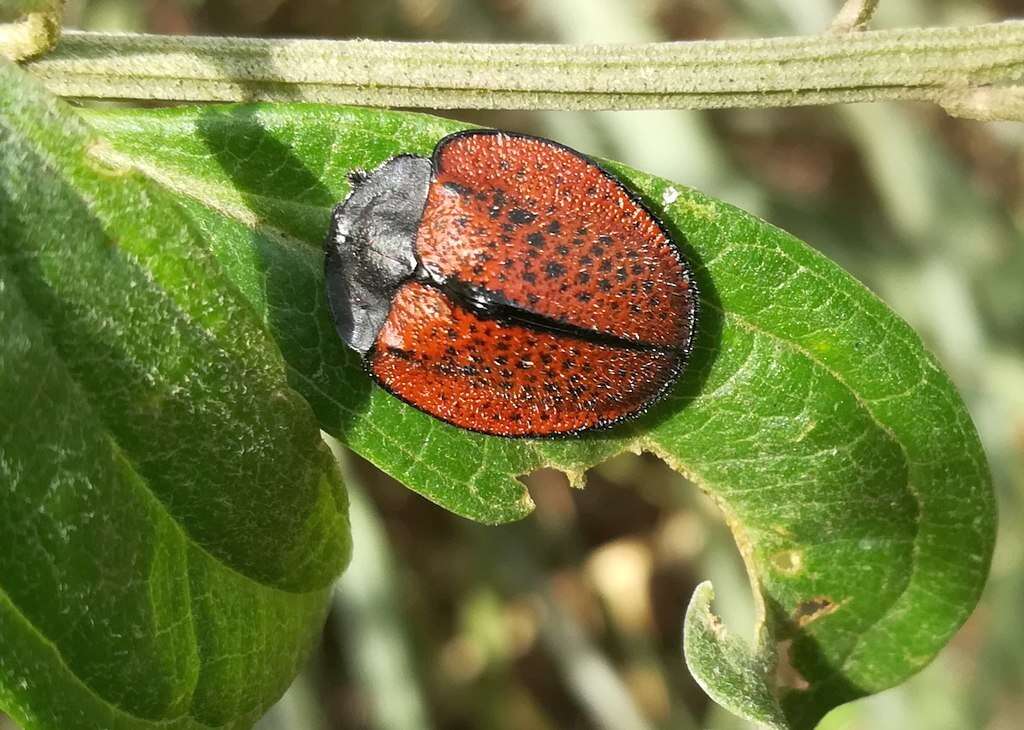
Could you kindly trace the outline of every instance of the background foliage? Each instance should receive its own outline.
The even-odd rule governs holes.
[[[713,578],[728,626],[742,635],[753,621],[738,608],[750,600],[732,540],[713,508],[664,467],[651,459],[622,458],[597,470],[586,492],[567,492],[556,475],[542,471],[529,479],[538,514],[521,525],[482,529],[429,505],[359,462],[350,464],[350,482],[367,493],[355,499],[356,562],[341,584],[321,654],[287,700],[264,721],[268,727],[357,727],[418,726],[586,727],[612,717],[620,727],[728,727],[733,721],[708,706],[679,661],[678,621],[697,579]],[[1024,586],[1019,523],[1024,439],[1024,367],[1022,361],[1021,133],[1019,127],[952,122],[931,109],[905,106],[692,115],[678,113],[453,115],[487,124],[540,133],[691,185],[757,213],[819,246],[875,289],[925,335],[968,399],[995,470],[1002,503],[1003,529],[990,585],[981,610],[939,661],[907,686],[836,713],[835,727],[1007,727],[1021,708],[1020,637],[1012,619]],[[79,7],[83,27],[126,27],[167,32],[356,35],[461,39],[638,40],[816,31],[828,23],[830,3],[735,3],[727,10],[696,2],[632,2],[407,2],[198,4],[87,3]],[[911,2],[878,24],[975,22],[928,2],[917,17]],[[1009,13],[1005,3],[986,8],[995,18]]]

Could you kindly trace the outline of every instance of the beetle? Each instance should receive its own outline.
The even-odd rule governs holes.
[[[350,195],[335,208],[325,244],[326,292],[332,316],[341,340],[361,355],[366,371],[380,386],[407,403],[446,422],[468,430],[507,437],[558,437],[609,427],[640,415],[667,393],[681,373],[692,349],[700,301],[691,268],[666,228],[640,198],[597,162],[563,145],[542,138],[494,130],[466,130],[441,138],[430,157],[405,154],[390,158],[374,171],[352,173]]]

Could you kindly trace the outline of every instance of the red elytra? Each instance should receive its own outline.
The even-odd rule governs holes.
[[[444,421],[469,430],[509,437],[557,437],[610,426],[642,413],[667,392],[681,372],[691,350],[699,301],[689,266],[658,219],[610,173],[578,152],[545,139],[491,130],[458,132],[439,141],[431,159],[408,155],[393,158],[372,173],[353,176],[353,193],[336,209],[326,244],[327,294],[337,328],[344,341],[363,356],[367,370],[381,386],[404,401]]]

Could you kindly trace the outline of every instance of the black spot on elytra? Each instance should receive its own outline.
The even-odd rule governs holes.
[[[603,273],[611,272],[612,267],[612,261],[609,259],[603,259],[599,267],[599,271]]]
[[[527,243],[536,248],[544,248],[545,244],[545,239],[543,234],[539,232],[533,232],[526,236]]]
[[[582,271],[577,273],[576,282],[580,284],[586,284],[590,281],[591,277],[589,273],[584,271]]]
[[[540,298],[537,294],[531,293],[527,295],[527,300],[528,304],[532,305],[536,305],[540,300]]]
[[[639,275],[643,273],[643,267],[640,263],[636,263],[631,266],[631,273],[634,275]]]
[[[398,348],[390,347],[386,349],[388,354],[398,359],[406,361],[410,361],[416,359],[412,352]]]
[[[474,192],[468,187],[452,181],[443,183],[443,188],[449,191],[464,197],[470,197]]]
[[[604,278],[598,279],[597,285],[602,291],[607,292],[611,290],[612,286],[609,280]]]
[[[591,248],[591,252],[596,256],[601,256],[605,253],[605,249],[601,246],[595,245]]]
[[[581,302],[589,302],[592,298],[592,294],[586,291],[582,291],[576,294],[576,299]]]
[[[533,271],[529,271],[522,274],[522,280],[530,284],[536,284],[536,275]]]
[[[553,234],[558,234],[561,230],[561,226],[559,220],[553,220],[548,224],[547,228],[547,232]]]
[[[610,235],[606,234],[601,234],[597,237],[597,241],[605,245],[610,245],[613,243],[613,239]]]
[[[566,267],[556,261],[549,261],[545,266],[545,273],[549,279],[554,279],[563,277],[567,271]]]
[[[530,223],[536,219],[536,215],[529,211],[519,208],[513,208],[508,214],[508,219],[514,224],[521,225]]]
[[[644,291],[648,293],[652,291],[654,286],[654,282],[649,279],[642,281],[642,287]]]
[[[566,256],[569,252],[569,248],[563,244],[560,244],[556,249],[557,254],[560,256]]]
[[[627,270],[623,267],[619,267],[616,271],[616,277],[619,282],[624,282],[628,277]]]
[[[493,194],[491,206],[489,210],[489,216],[493,219],[497,218],[501,213],[507,202],[506,195],[502,189],[496,189]]]

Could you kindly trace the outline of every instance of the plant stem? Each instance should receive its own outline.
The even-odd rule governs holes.
[[[61,31],[60,0],[50,0],[46,2],[39,2],[42,9],[27,13],[17,21],[0,24],[0,56],[17,61],[25,60],[43,53],[51,49],[57,44]]]
[[[1024,79],[1024,21],[951,28],[908,29],[770,39],[621,45],[549,45],[421,43],[366,41],[281,40],[98,33],[66,31],[54,52],[24,64],[55,93],[73,97],[202,101],[302,101],[438,108],[598,109],[766,107],[896,99],[943,102],[950,94],[961,99],[967,90],[990,86],[1001,89]]]
[[[877,8],[879,0],[846,0],[834,19],[829,31],[835,33],[847,32],[864,30]]]

